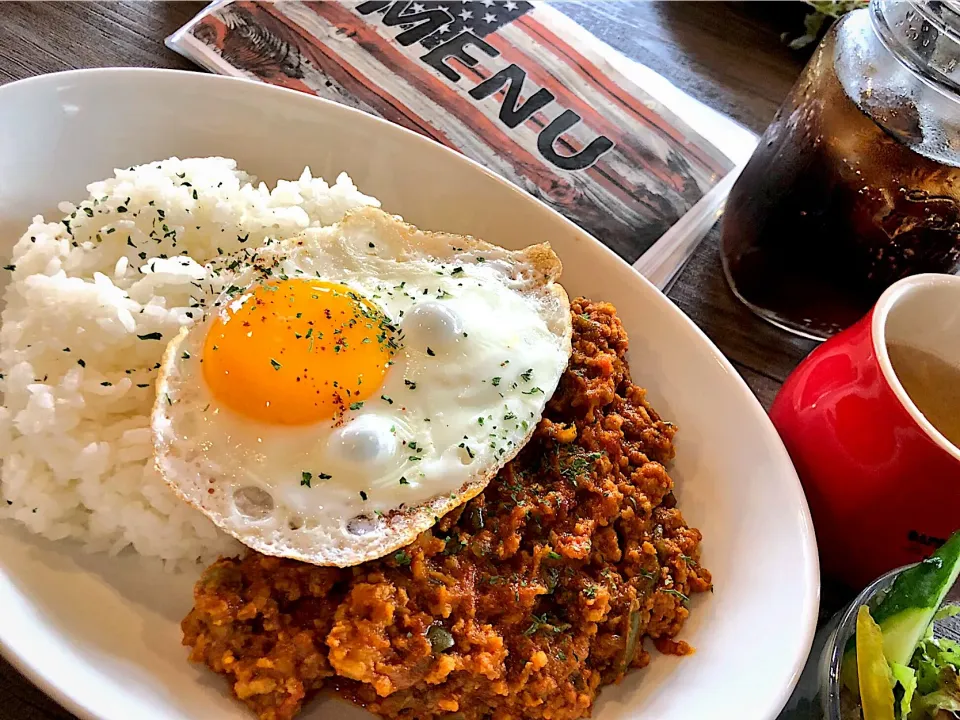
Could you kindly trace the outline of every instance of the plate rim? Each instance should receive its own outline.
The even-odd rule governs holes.
[[[603,243],[555,210],[474,160],[402,126],[351,107],[299,91],[245,78],[217,75],[194,70],[132,67],[105,67],[76,69],[43,74],[0,85],[0,104],[11,91],[21,92],[34,86],[39,89],[62,80],[77,79],[81,82],[112,75],[142,76],[144,82],[168,78],[186,82],[246,86],[241,92],[271,94],[308,105],[327,108],[321,112],[343,113],[380,127],[387,132],[397,132],[406,136],[406,141],[433,146],[449,154],[472,171],[479,171],[519,197],[521,202],[534,203],[560,221],[581,240],[589,242],[590,252],[607,254],[629,269],[633,275],[667,306],[680,326],[699,340],[703,347],[722,368],[753,413],[758,415],[762,436],[758,438],[784,469],[784,488],[794,499],[802,521],[801,540],[805,562],[801,572],[807,591],[803,601],[802,634],[798,648],[800,652],[793,659],[790,679],[777,694],[771,694],[759,709],[764,717],[773,720],[785,705],[798,681],[811,649],[817,627],[820,599],[820,569],[817,542],[809,509],[797,472],[779,435],[759,401],[732,363],[696,323],[662,292]],[[33,684],[64,708],[83,720],[103,720],[79,699],[61,689],[56,680],[39,667],[26,661],[9,645],[0,629],[0,655]]]

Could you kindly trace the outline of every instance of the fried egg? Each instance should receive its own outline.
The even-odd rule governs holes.
[[[558,280],[561,262],[546,244],[512,252],[469,237],[422,231],[372,207],[354,212],[337,225],[219,259],[208,267],[209,292],[196,302],[205,308],[204,317],[169,343],[160,371],[152,420],[156,463],[166,481],[178,494],[248,546],[260,552],[325,565],[347,566],[381,557],[407,544],[445,513],[475,496],[529,439],[570,358],[570,304]]]

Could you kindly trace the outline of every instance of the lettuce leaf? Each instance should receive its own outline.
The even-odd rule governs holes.
[[[816,11],[835,18],[838,18],[846,13],[859,8],[864,7],[868,4],[867,0],[806,0],[807,4],[813,7]]]
[[[910,717],[913,699],[917,685],[916,672],[913,668],[897,663],[891,663],[891,670],[894,678],[902,688],[903,692],[899,705],[899,717],[904,720]]]
[[[935,614],[933,618],[934,622],[950,618],[960,614],[960,605],[955,605],[951,604],[949,605],[943,605]]]
[[[933,623],[931,623],[915,652],[908,669],[913,671],[913,690],[908,685],[911,680],[908,675],[899,676],[897,669],[893,668],[894,674],[904,691],[904,698],[901,704],[901,719],[906,720],[924,720],[935,716],[939,710],[960,712],[960,643],[947,638],[934,638],[933,633]],[[960,606],[946,605],[935,614],[934,620],[940,620],[960,614]],[[908,708],[912,711],[904,715],[904,708]],[[906,701],[908,693],[912,700]]]
[[[828,20],[836,19],[851,11],[868,5],[868,0],[805,0],[806,4],[813,8],[813,12],[806,15],[804,19],[805,32],[802,36],[789,40],[791,33],[785,33],[780,37],[793,50],[801,49],[816,42],[819,38]]]

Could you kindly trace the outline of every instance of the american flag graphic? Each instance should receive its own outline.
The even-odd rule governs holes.
[[[452,19],[450,23],[424,39],[422,43],[426,48],[431,49],[445,40],[455,36],[464,30],[468,30],[481,37],[494,33],[503,26],[515,20],[533,8],[533,3],[495,0],[484,0],[480,2],[432,2],[411,3],[410,11],[422,11],[433,8],[444,9]]]
[[[730,161],[580,41],[568,22],[557,23],[558,11],[546,5],[514,0],[451,1],[366,0],[361,2],[238,2],[215,2],[171,39],[171,46],[213,71],[261,80],[327,98],[388,119],[465,154],[557,209],[632,263],[732,167]]]

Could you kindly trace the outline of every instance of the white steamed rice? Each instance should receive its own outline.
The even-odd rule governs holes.
[[[177,499],[154,469],[149,418],[157,367],[168,340],[198,315],[191,298],[205,278],[204,264],[216,255],[262,244],[266,237],[287,238],[308,227],[334,224],[350,209],[379,202],[360,193],[345,173],[331,186],[306,170],[297,181],[280,181],[272,191],[236,167],[235,161],[223,158],[171,159],[116,172],[114,178],[88,185],[89,197],[77,206],[62,202],[63,222],[46,222],[38,215],[14,248],[0,331],[0,391],[5,399],[0,411],[0,518],[13,517],[32,532],[53,540],[73,538],[89,550],[117,553],[126,548],[171,564],[206,560],[239,547],[204,516]]]

